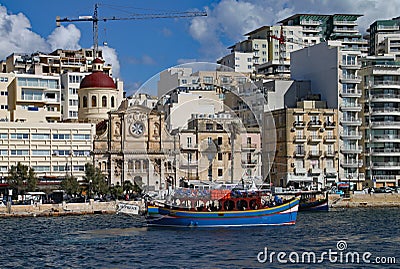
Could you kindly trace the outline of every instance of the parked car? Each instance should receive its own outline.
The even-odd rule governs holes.
[[[396,191],[393,188],[389,187],[382,187],[378,188],[375,188],[374,191],[376,193],[393,193]]]

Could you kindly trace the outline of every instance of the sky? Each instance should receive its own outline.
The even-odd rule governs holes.
[[[20,0],[0,0],[0,60],[14,52],[25,53],[39,52],[48,53],[57,49],[72,49],[89,48],[93,46],[92,22],[63,23],[59,28],[55,22],[56,16],[71,18],[93,14],[95,2],[99,4],[98,15],[101,19],[113,17],[122,18],[136,16],[133,14],[153,14],[192,11],[207,11],[208,17],[178,18],[135,20],[99,21],[99,46],[103,49],[106,62],[113,64],[113,75],[124,81],[125,90],[129,96],[155,75],[170,67],[189,62],[216,62],[216,60],[229,53],[228,47],[246,38],[244,34],[265,25],[275,25],[278,21],[298,13],[331,14],[343,13],[364,15],[358,20],[359,28],[362,33],[376,20],[393,18],[400,15],[400,0],[265,0],[148,0],[144,1],[134,0],[84,0],[36,0],[32,1]],[[107,46],[103,46],[106,41]]]

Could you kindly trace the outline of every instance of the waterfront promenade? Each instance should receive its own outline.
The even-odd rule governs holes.
[[[10,207],[4,206],[0,207],[0,217],[28,217],[51,216],[80,215],[91,214],[115,214],[117,210],[118,203],[123,201],[100,202],[96,202],[92,200],[85,203],[65,203],[65,202],[58,204],[45,204],[23,205],[13,205],[9,208]],[[143,203],[139,201],[132,201],[128,202],[124,201],[122,202],[132,204],[139,205],[142,209]]]
[[[85,203],[73,203],[47,204],[21,205],[13,205],[9,208],[6,206],[0,206],[0,217],[28,217],[51,216],[81,215],[92,214],[115,214],[117,211],[117,206],[119,202],[132,204],[140,206],[143,211],[144,207],[144,203],[140,201],[127,201],[96,202],[91,200]],[[329,205],[330,209],[341,208],[357,208],[380,207],[400,207],[400,193],[380,193],[378,194],[352,194],[348,198],[333,194],[329,194]]]

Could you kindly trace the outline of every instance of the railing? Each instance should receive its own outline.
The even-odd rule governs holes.
[[[374,162],[373,165],[373,167],[398,167],[400,166],[400,162]]]
[[[373,108],[372,111],[372,113],[387,113],[400,112],[400,108]]]
[[[314,136],[309,136],[309,137],[308,141],[311,142],[318,142],[322,140],[322,136],[320,135],[312,135]]]
[[[370,152],[375,153],[400,153],[400,149],[394,148],[375,148],[370,150],[372,151]]]
[[[305,125],[304,121],[295,121],[293,124],[294,127],[305,127]]]
[[[257,144],[253,143],[244,143],[246,144],[242,144],[241,147],[243,149],[255,149],[257,148]]]
[[[296,156],[305,156],[305,151],[299,150],[295,150],[297,151],[294,151],[293,155]]]
[[[400,138],[400,136],[398,135],[383,135],[379,136],[373,136],[372,139],[381,140],[399,140]]]
[[[309,152],[309,156],[314,157],[316,157],[321,156],[322,152],[323,151],[317,150],[312,150],[310,151]]]
[[[362,93],[360,89],[343,89],[342,92],[343,95],[361,95]]]
[[[400,81],[374,81],[372,85],[375,86],[387,86],[396,85],[400,85]]]
[[[379,126],[400,126],[400,120],[399,122],[391,121],[385,121],[383,122],[373,122],[370,124],[374,127]]]
[[[361,152],[362,150],[362,146],[351,146],[353,147],[346,146],[342,146],[341,149],[342,151],[353,152]]]
[[[325,128],[331,128],[329,127],[334,128],[336,126],[336,122],[328,122],[330,121],[324,123],[324,125]]]
[[[305,135],[301,136],[300,135],[296,135],[293,140],[295,141],[293,142],[302,142],[306,141],[306,136]]]

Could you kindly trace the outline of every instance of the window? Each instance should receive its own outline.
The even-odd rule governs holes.
[[[70,150],[54,150],[53,153],[54,156],[70,156]]]
[[[73,153],[74,156],[90,156],[90,151],[88,150],[74,150]]]
[[[112,95],[111,100],[111,107],[115,107],[114,95],[113,97]]]
[[[73,88],[69,88],[69,94],[74,95],[78,94],[77,93],[77,90],[79,89]]]
[[[87,96],[84,96],[83,99],[83,107],[86,108],[87,106]]]
[[[91,107],[97,107],[97,97],[96,96],[92,96],[92,100]]]
[[[1,149],[0,152],[0,156],[4,156],[8,155],[8,150],[6,149]]]
[[[58,166],[53,166],[53,171],[56,172],[62,172],[67,171],[68,167],[67,165],[62,165]]]
[[[211,123],[207,123],[206,126],[206,131],[212,131],[213,129],[213,124]]]
[[[266,48],[266,44],[262,44],[262,48]]]
[[[37,172],[45,172],[50,171],[50,166],[33,166],[34,171]]]
[[[74,134],[73,137],[74,140],[88,140],[90,139],[90,135],[88,134]]]
[[[192,137],[187,137],[187,147],[191,147],[192,145]]]
[[[50,138],[50,134],[37,133],[35,134],[31,134],[31,138],[33,139],[40,140],[49,140]]]
[[[29,155],[29,150],[11,150],[11,155],[14,156],[25,156]]]
[[[203,79],[204,83],[211,84],[213,83],[213,77],[211,77],[205,76]]]
[[[108,97],[104,96],[102,98],[102,107],[107,107],[107,98]]]
[[[222,154],[220,151],[218,154],[218,160],[221,161],[222,159]]]
[[[50,151],[48,150],[32,150],[32,155],[35,156],[50,156]]]
[[[70,139],[70,134],[53,134],[53,139],[56,140],[65,140]]]
[[[222,168],[218,168],[218,177],[224,176],[223,175],[223,169]]]
[[[222,145],[222,137],[218,137],[217,142],[218,140],[218,145]]]
[[[247,58],[247,62],[252,62],[252,58]]]
[[[11,139],[29,139],[29,134],[24,134],[16,133],[18,134],[13,133],[15,134],[11,134]]]
[[[0,139],[7,139],[8,138],[8,134],[6,133],[0,133]]]
[[[208,144],[212,144],[213,142],[212,138],[210,137],[207,138]]]

